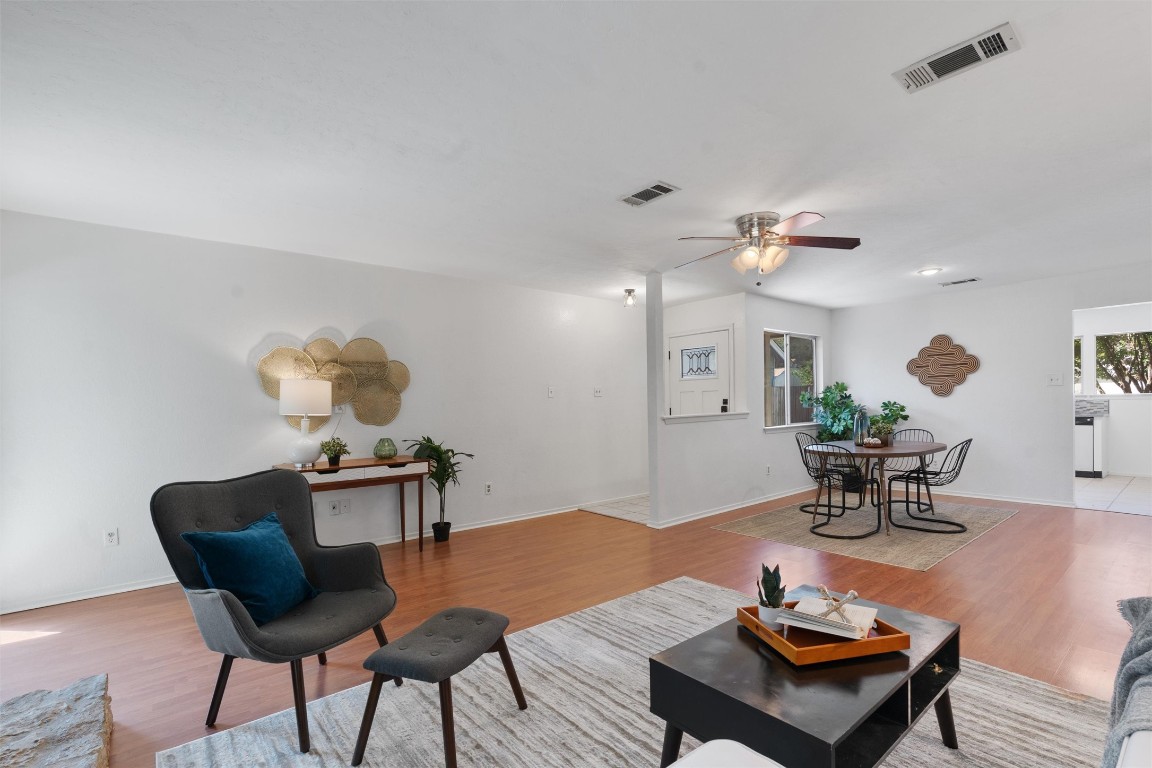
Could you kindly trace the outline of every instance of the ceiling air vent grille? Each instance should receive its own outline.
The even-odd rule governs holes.
[[[619,200],[632,206],[640,206],[679,190],[679,188],[663,182],[655,182],[650,186],[637,192],[624,196]]]
[[[897,72],[892,75],[909,94],[986,62],[991,58],[1007,52],[1019,50],[1020,43],[1010,24],[1005,23],[974,38],[941,51]]]
[[[941,287],[946,287],[976,282],[980,280],[980,278],[969,278],[948,282],[939,283]]]

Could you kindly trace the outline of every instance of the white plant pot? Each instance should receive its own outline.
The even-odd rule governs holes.
[[[758,618],[760,622],[769,628],[775,630],[782,630],[785,626],[777,620],[781,608],[776,608],[766,607],[762,605],[758,607]]]

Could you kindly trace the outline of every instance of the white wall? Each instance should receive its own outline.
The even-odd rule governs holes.
[[[742,400],[747,403],[747,417],[700,421],[659,420],[657,426],[660,442],[661,478],[658,507],[652,510],[652,526],[660,527],[812,488],[798,455],[793,428],[764,430],[763,393],[763,329],[781,329],[820,336],[830,346],[831,314],[828,310],[742,294],[664,308],[663,335],[730,325],[736,326],[739,388],[736,394],[737,410]]]
[[[948,489],[966,495],[1064,505],[1072,504],[1072,311],[1077,308],[1148,300],[1152,291],[1152,264],[1137,264],[1129,267],[994,288],[956,288],[931,298],[840,310],[834,313],[835,349],[831,363],[836,378],[846,381],[855,397],[875,413],[882,400],[893,399],[906,405],[912,419],[903,426],[927,428],[949,445],[972,436],[975,441],[960,479]],[[980,359],[981,368],[948,397],[937,397],[906,372],[905,365],[936,334],[945,333]],[[1046,374],[1062,373],[1064,386],[1046,386]]]
[[[1105,446],[1106,468],[1110,474],[1137,476],[1152,476],[1152,394],[1097,395],[1088,377],[1094,378],[1094,368],[1085,368],[1087,399],[1109,401],[1110,412],[1105,423]],[[1091,357],[1090,347],[1094,348],[1095,336],[1152,330],[1152,303],[1141,303],[1076,310],[1073,314],[1073,334],[1084,338],[1084,356]]]
[[[5,612],[168,581],[172,574],[151,526],[148,505],[152,490],[171,481],[235,477],[283,462],[292,431],[260,388],[254,363],[276,343],[300,344],[317,335],[376,338],[413,372],[398,420],[386,427],[365,427],[346,414],[340,429],[355,456],[369,456],[377,437],[410,438],[426,434],[477,456],[463,465],[462,486],[450,488],[448,514],[457,530],[646,491],[645,317],[620,303],[428,275],[300,255],[4,212],[2,222],[2,369],[0,373],[0,463],[3,487],[0,514],[0,609]],[[353,514],[336,518],[317,515],[321,543],[398,538],[395,488],[386,487],[333,492],[352,500]],[[121,546],[103,547],[102,531],[119,527]],[[428,488],[425,522],[435,515],[436,494]],[[495,485],[492,496],[482,495],[486,480]],[[605,397],[592,398],[594,386],[604,387]]]

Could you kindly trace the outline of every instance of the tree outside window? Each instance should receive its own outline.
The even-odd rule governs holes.
[[[1099,394],[1125,394],[1152,393],[1152,331],[1103,335],[1096,336],[1096,386]],[[1076,372],[1078,378],[1081,370],[1080,348],[1076,345]]]

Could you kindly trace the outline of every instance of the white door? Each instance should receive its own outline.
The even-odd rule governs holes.
[[[669,337],[668,369],[668,415],[716,414],[731,411],[731,361],[730,334],[728,329]]]

